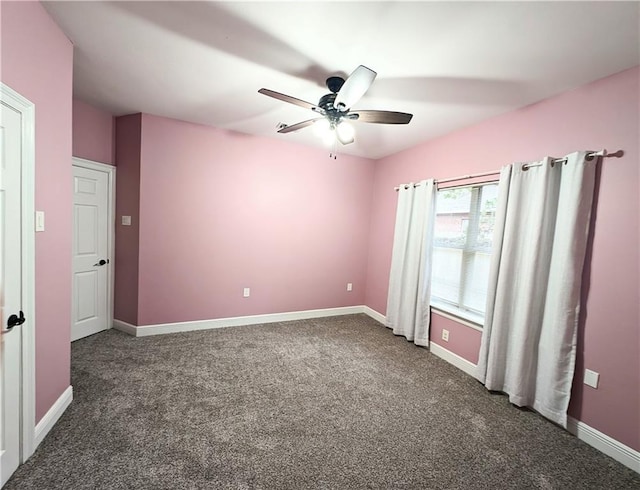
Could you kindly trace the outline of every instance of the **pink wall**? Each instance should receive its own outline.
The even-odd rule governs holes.
[[[73,156],[94,161],[114,165],[115,159],[114,117],[109,113],[96,108],[78,99],[73,99]]]
[[[159,117],[143,115],[140,204],[140,260],[138,325],[282,312],[363,304],[365,291],[366,255],[374,163],[369,160],[342,155],[337,160],[329,159],[328,151],[245,135]],[[251,287],[251,298],[242,298],[243,287]],[[346,282],[353,282],[353,292],[346,292]]]
[[[535,160],[545,155],[560,156],[579,149],[623,149],[626,155],[621,159],[606,159],[602,166],[590,263],[586,276],[589,281],[584,321],[580,329],[576,377],[570,410],[570,415],[635,449],[640,450],[640,350],[638,301],[640,296],[639,277],[639,256],[640,220],[638,203],[639,187],[639,68],[634,68],[522,109],[425,143],[377,162],[373,190],[366,304],[381,313],[385,312],[396,203],[395,185],[431,177],[441,178],[497,169],[510,162]],[[475,331],[463,329],[452,333],[447,348],[473,361],[469,351],[479,345]],[[600,373],[600,387],[596,390],[581,384],[585,366]]]
[[[1,48],[2,81],[35,104],[36,124],[36,177],[35,207],[46,214],[46,231],[36,235],[36,421],[41,419],[70,383],[71,226],[72,84],[72,45],[38,2],[0,2],[2,39]]]
[[[471,328],[458,322],[434,313],[431,315],[430,336],[430,341],[437,344],[477,365],[478,361],[482,332]],[[442,340],[442,330],[445,329],[449,331],[449,341]]]
[[[138,320],[138,283],[139,261],[140,201],[140,173],[142,117],[141,113],[116,118],[116,138],[118,142],[116,153],[117,170],[116,175],[116,207],[115,260],[114,318],[135,325]],[[131,226],[122,225],[121,216],[131,216]]]

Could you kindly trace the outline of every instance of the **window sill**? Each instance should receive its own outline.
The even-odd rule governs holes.
[[[481,332],[483,331],[483,325],[474,320],[470,318],[466,318],[457,313],[446,311],[440,307],[431,305],[431,309],[432,313],[433,313],[456,322],[460,324]]]

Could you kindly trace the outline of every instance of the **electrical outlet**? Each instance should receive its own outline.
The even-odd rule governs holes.
[[[597,389],[599,380],[599,373],[596,372],[588,369],[585,369],[584,380],[584,384],[585,384],[592,387],[592,388]]]
[[[247,298],[250,297],[250,288],[246,287],[243,291],[243,297]]]
[[[352,283],[347,283],[347,291],[352,291],[353,287]]]
[[[449,331],[445,329],[443,329],[442,332],[442,340],[448,342],[449,340]]]

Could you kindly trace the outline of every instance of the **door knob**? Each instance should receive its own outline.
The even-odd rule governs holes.
[[[105,260],[106,259],[102,259],[97,263],[93,265],[96,266],[102,266],[109,263],[109,259]]]
[[[25,319],[23,311],[19,311],[19,316],[15,314],[10,315],[7,321],[7,329],[4,331],[8,332],[16,326],[22,325],[25,321],[27,319]]]

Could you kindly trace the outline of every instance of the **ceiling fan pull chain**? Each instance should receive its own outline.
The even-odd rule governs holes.
[[[333,145],[332,151],[331,151],[329,156],[335,160],[337,159],[337,139],[336,137],[333,141],[332,145]]]

